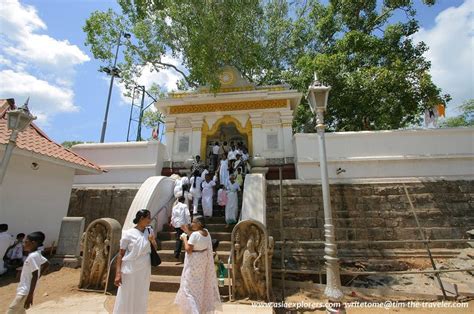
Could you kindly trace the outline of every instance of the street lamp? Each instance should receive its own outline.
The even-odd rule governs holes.
[[[0,185],[2,185],[3,181],[9,161],[10,161],[11,155],[16,144],[16,140],[19,133],[23,131],[32,121],[37,118],[31,114],[28,108],[29,97],[23,106],[15,110],[11,110],[7,112],[8,118],[8,129],[12,130],[5,152],[0,165]]]
[[[109,75],[111,75],[111,79],[109,89],[107,101],[105,114],[102,129],[100,143],[103,143],[105,139],[105,134],[107,125],[107,121],[110,103],[113,84],[115,77],[120,77],[120,69],[116,65],[118,56],[119,48],[121,44],[121,38],[122,36],[127,39],[131,39],[131,34],[120,31],[118,38],[114,62],[112,67],[100,67],[100,71],[104,72]]]
[[[326,157],[325,136],[324,114],[326,110],[329,92],[332,87],[326,86],[319,82],[315,73],[313,84],[308,88],[308,99],[311,111],[316,115],[316,128],[318,136],[321,174],[324,212],[325,253],[326,267],[326,276],[327,284],[325,290],[325,294],[329,301],[333,301],[342,305],[335,310],[339,310],[338,313],[345,313],[341,302],[343,297],[340,280],[339,265],[337,255],[337,247],[335,239],[335,228],[333,222],[329,187],[327,163]],[[334,309],[327,308],[327,313],[334,313]]]

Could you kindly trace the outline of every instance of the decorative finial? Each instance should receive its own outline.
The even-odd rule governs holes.
[[[314,73],[314,79],[313,86],[322,86],[321,82],[319,81],[317,75],[316,70]]]
[[[27,112],[30,112],[28,106],[30,98],[29,95],[23,106],[18,109],[21,109]]]

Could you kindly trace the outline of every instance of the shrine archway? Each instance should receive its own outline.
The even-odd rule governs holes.
[[[230,141],[238,142],[242,141],[247,147],[251,156],[253,150],[252,135],[252,128],[250,120],[248,120],[245,126],[242,126],[239,120],[229,115],[225,115],[214,123],[210,130],[206,121],[204,121],[201,139],[201,157],[206,161],[210,146],[209,144],[217,141],[221,143],[225,141],[230,145]]]

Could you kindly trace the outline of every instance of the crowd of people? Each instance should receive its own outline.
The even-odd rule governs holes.
[[[220,208],[225,210],[225,219],[228,228],[230,224],[234,224],[238,221],[239,207],[239,194],[243,189],[245,175],[250,171],[248,150],[242,142],[238,142],[236,146],[232,141],[229,147],[225,141],[221,146],[218,142],[214,142],[208,156],[208,163],[203,163],[199,155],[195,156],[191,169],[191,177],[181,177],[176,184],[174,192],[176,199],[183,195],[185,203],[192,202],[192,215],[196,215],[200,204],[202,205],[203,215],[210,218],[213,214],[213,209],[214,199],[217,198],[217,204]]]
[[[34,294],[37,283],[40,277],[49,266],[48,260],[42,255],[43,245],[45,238],[44,233],[39,231],[28,234],[20,233],[15,238],[8,233],[8,224],[0,224],[0,276],[11,270],[15,271],[21,268],[20,281],[17,287],[16,295],[14,299],[11,303],[6,313],[9,314],[26,313],[26,309],[29,309],[33,303]]]

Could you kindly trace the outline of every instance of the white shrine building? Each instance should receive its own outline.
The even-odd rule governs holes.
[[[236,69],[231,67],[225,67],[220,77],[221,88],[215,93],[204,87],[195,91],[170,93],[168,98],[157,101],[156,106],[159,111],[166,115],[166,141],[167,151],[163,161],[163,174],[170,174],[178,168],[183,168],[183,162],[191,156],[200,155],[204,161],[208,157],[210,148],[216,141],[220,143],[243,142],[248,149],[250,156],[259,155],[266,158],[268,165],[285,165],[292,170],[294,179],[294,155],[292,125],[293,115],[302,97],[302,93],[290,89],[284,85],[262,86],[258,87],[244,79]]]

